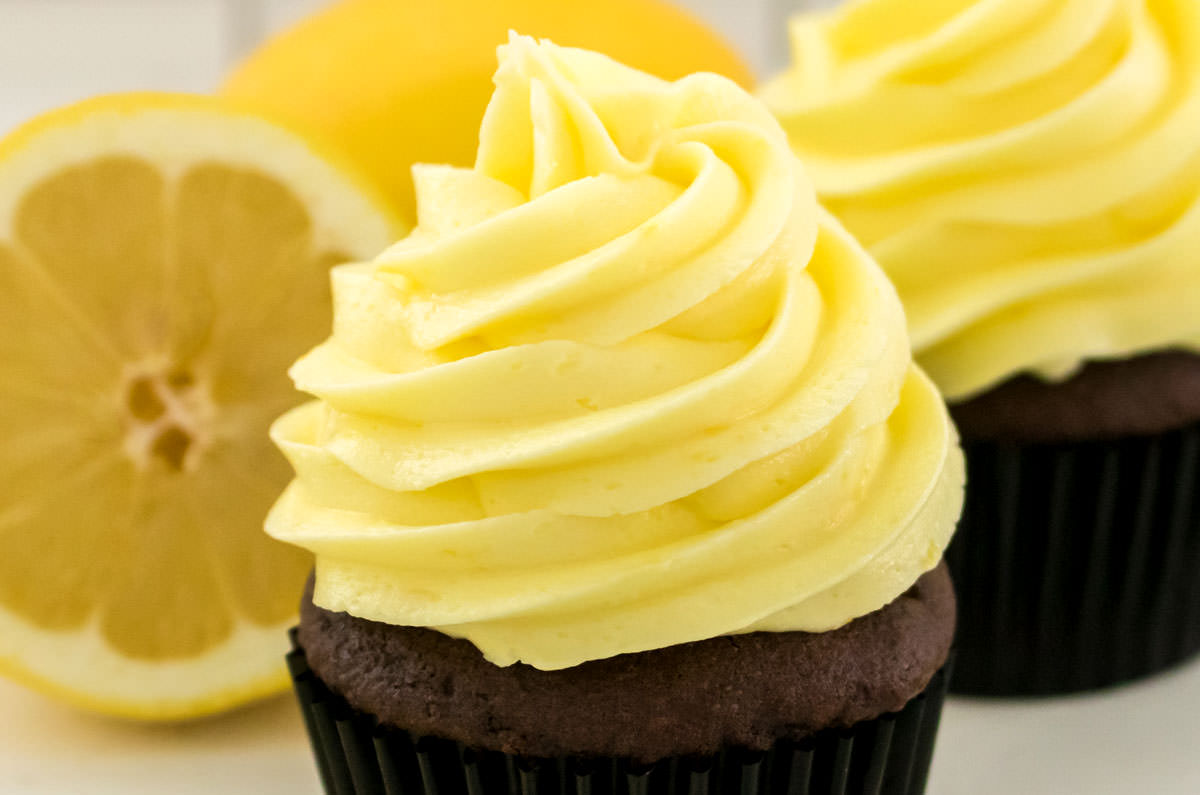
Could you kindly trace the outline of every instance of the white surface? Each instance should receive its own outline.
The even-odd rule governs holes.
[[[1179,795],[1200,794],[1200,660],[1142,682],[1096,694],[1023,702],[953,698],[946,706],[928,795]]]
[[[176,795],[318,795],[320,787],[297,709],[287,696],[219,718],[191,724],[156,726],[115,721],[70,710],[0,680],[0,792],[4,795]]]
[[[1005,702],[953,699],[946,708],[928,795],[1126,795],[1193,795],[1200,792],[1200,661],[1140,684],[1101,694],[1030,702]],[[0,681],[0,793],[7,795],[210,795],[214,793],[266,795],[319,795],[319,786],[299,716],[289,697],[194,725],[157,727],[115,722],[74,712]]]

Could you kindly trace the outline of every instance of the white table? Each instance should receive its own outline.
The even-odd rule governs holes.
[[[1195,795],[1200,792],[1200,660],[1146,682],[1097,695],[1028,702],[951,700],[944,717],[929,795],[1125,795]],[[0,682],[0,792],[4,795],[290,795],[318,795],[319,789],[298,714],[289,698],[282,698],[223,717],[191,725],[143,726],[82,715],[5,682]]]

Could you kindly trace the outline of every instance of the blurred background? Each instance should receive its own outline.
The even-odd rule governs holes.
[[[22,121],[40,112],[99,93],[142,89],[204,91],[213,89],[233,63],[267,36],[324,5],[329,0],[0,0],[0,113],[0,135]],[[783,66],[787,56],[786,15],[799,8],[831,5],[837,0],[674,0],[724,32],[762,77]]]

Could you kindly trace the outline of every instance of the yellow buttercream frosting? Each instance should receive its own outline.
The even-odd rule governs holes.
[[[271,535],[317,555],[316,604],[394,625],[430,627],[471,641],[498,666],[521,661],[545,670],[742,631],[831,630],[892,601],[939,561],[961,510],[963,470],[956,437],[935,387],[913,366],[898,298],[878,266],[818,204],[778,125],[763,105],[723,77],[699,74],[670,84],[588,52],[517,38],[504,47],[474,169],[426,166],[414,170],[420,220],[415,232],[373,261],[334,270],[335,333],[291,371],[298,387],[320,399],[281,418],[272,432],[298,474],[267,520]]]
[[[1200,2],[1189,0],[864,0],[831,12],[798,16],[793,23],[794,65],[764,89],[763,97],[782,122],[796,151],[807,164],[824,204],[874,253],[894,281],[905,305],[917,358],[951,400],[968,398],[1022,371],[1053,379],[1067,377],[1086,360],[1119,358],[1168,347],[1200,348]]]

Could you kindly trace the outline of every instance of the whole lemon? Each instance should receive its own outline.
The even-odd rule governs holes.
[[[753,80],[750,69],[719,35],[683,11],[661,0],[342,0],[273,39],[234,70],[222,92],[249,101],[342,148],[394,203],[396,211],[411,222],[413,217],[410,165],[421,161],[469,166],[474,159],[477,133],[491,92],[497,47],[507,39],[509,30],[552,40],[559,44],[598,50],[632,66],[672,80],[695,71],[718,72],[748,87]]]

